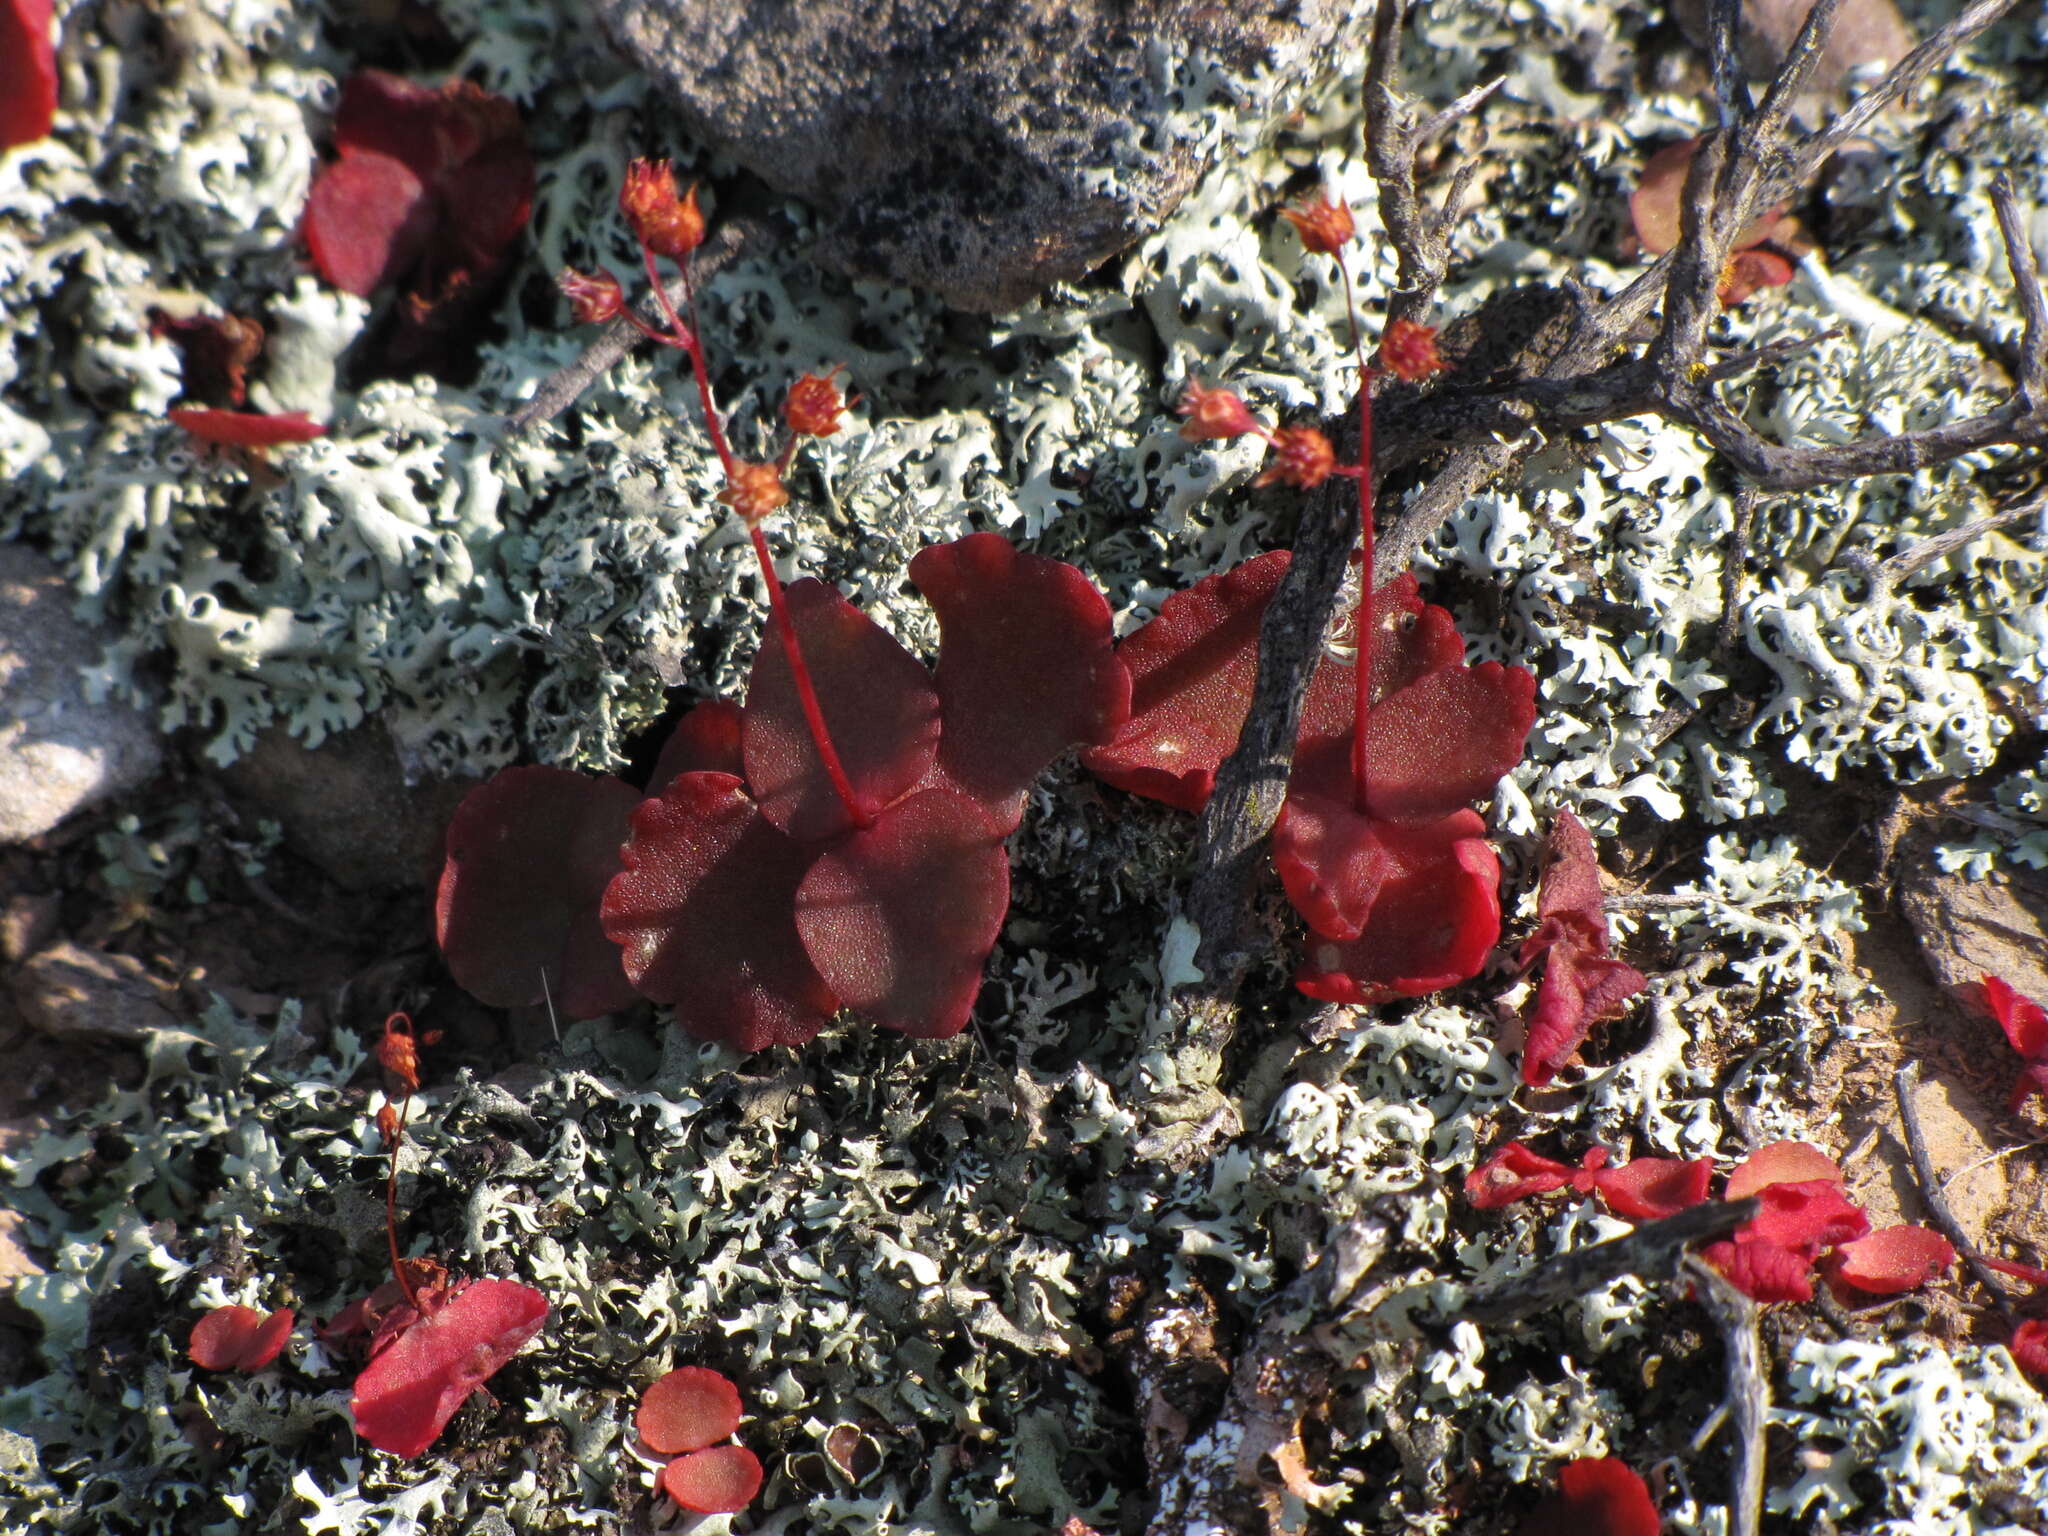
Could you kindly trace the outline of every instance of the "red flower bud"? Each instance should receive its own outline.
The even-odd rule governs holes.
[[[805,373],[792,384],[784,401],[783,412],[785,420],[792,431],[800,435],[826,437],[838,432],[847,403],[833,380],[833,375],[840,371],[840,364],[823,375]]]
[[[1352,213],[1347,205],[1333,199],[1326,192],[1317,200],[1304,202],[1296,208],[1282,209],[1283,215],[1295,226],[1307,250],[1322,254],[1335,254],[1355,236],[1355,225]]]
[[[1411,320],[1394,320],[1387,325],[1382,335],[1379,353],[1380,365],[1388,372],[1408,382],[1418,382],[1444,370],[1449,366],[1441,356],[1437,343],[1437,330],[1433,327]]]
[[[619,208],[638,241],[655,255],[681,261],[700,245],[705,237],[705,221],[696,203],[696,185],[679,198],[668,161],[639,158],[629,163],[619,197]]]
[[[586,273],[573,268],[565,268],[557,277],[557,285],[570,303],[574,320],[579,324],[602,323],[617,317],[624,308],[625,300],[621,283],[610,271],[601,269],[594,273]]]
[[[1315,427],[1277,428],[1271,439],[1272,453],[1266,468],[1253,482],[1255,486],[1263,486],[1277,481],[1303,490],[1314,489],[1330,476],[1335,464],[1335,451],[1328,438]]]
[[[402,1138],[402,1127],[396,1108],[388,1102],[379,1108],[376,1117],[376,1123],[386,1149],[394,1148]]]
[[[1188,441],[1230,439],[1259,431],[1259,426],[1241,399],[1232,392],[1219,388],[1209,388],[1191,379],[1185,388],[1177,408],[1184,421],[1179,434]]]
[[[737,512],[751,526],[756,525],[785,505],[790,500],[777,465],[771,462],[741,462],[733,465],[726,485],[717,498]]]

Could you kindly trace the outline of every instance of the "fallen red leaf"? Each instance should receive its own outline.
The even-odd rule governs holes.
[[[541,1292],[510,1280],[485,1279],[459,1286],[436,1310],[412,1322],[380,1351],[356,1380],[350,1406],[358,1433],[374,1447],[409,1460],[429,1448],[464,1402],[522,1348],[545,1324],[549,1304]]]
[[[2022,1370],[2035,1377],[2048,1377],[2048,1321],[2033,1319],[2019,1323],[2007,1347]]]
[[[1538,927],[1522,946],[1517,960],[1525,969],[1541,960],[1544,970],[1533,1005],[1525,1017],[1526,1036],[1520,1072],[1524,1083],[1543,1087],[1576,1054],[1595,1024],[1616,1015],[1648,982],[1639,971],[1611,956],[1600,870],[1590,833],[1571,811],[1559,811],[1546,841],[1546,860],[1539,888]]]
[[[1832,1158],[1813,1145],[1801,1141],[1783,1140],[1760,1147],[1730,1172],[1722,1197],[1731,1201],[1746,1198],[1772,1184],[1830,1180],[1838,1184],[1844,1181],[1842,1171]]]
[[[1836,1249],[1828,1258],[1827,1271],[1831,1277],[1866,1292],[1887,1296],[1911,1290],[1953,1267],[1958,1255],[1942,1234],[1918,1225],[1897,1225],[1869,1233]]]
[[[1594,1187],[1600,1199],[1614,1214],[1633,1220],[1658,1220],[1707,1201],[1713,1166],[1710,1159],[1684,1160],[1642,1156],[1620,1166],[1600,1170],[1595,1176]]]
[[[52,0],[0,0],[0,151],[41,140],[52,131],[57,100],[57,89]]]
[[[1566,1164],[1545,1158],[1516,1140],[1503,1146],[1468,1175],[1464,1187],[1468,1201],[1477,1209],[1494,1209],[1539,1194],[1565,1187],[1573,1182],[1574,1170]]]
[[[293,1329],[295,1321],[293,1310],[281,1308],[267,1315],[251,1307],[228,1305],[211,1309],[196,1321],[189,1339],[188,1354],[195,1363],[208,1370],[253,1372],[269,1365],[279,1356]]]
[[[702,1513],[735,1513],[745,1508],[759,1492],[763,1481],[763,1471],[756,1455],[742,1446],[730,1445],[701,1450],[677,1457],[664,1468],[659,1481],[664,1492],[682,1508]]]
[[[2000,977],[1986,974],[1975,988],[1973,1001],[1998,1022],[2014,1050],[2026,1061],[2009,1101],[2009,1112],[2017,1112],[2031,1095],[2038,1092],[2048,1099],[2048,1008],[2018,992]]]
[[[672,1370],[646,1388],[636,1412],[635,1425],[642,1440],[656,1453],[670,1456],[696,1451],[731,1437],[740,1422],[742,1407],[737,1387],[724,1375],[708,1368],[689,1366]]]

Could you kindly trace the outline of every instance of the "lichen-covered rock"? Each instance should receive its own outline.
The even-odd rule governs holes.
[[[73,593],[54,565],[31,549],[0,545],[0,845],[39,836],[81,809],[143,783],[156,772],[162,753],[148,718],[124,703],[90,699],[83,671],[98,661],[103,642],[98,632],[72,615]]]
[[[595,8],[624,49],[673,93],[693,130],[783,190],[811,201],[825,220],[820,255],[854,276],[926,287],[962,309],[1012,310],[1058,280],[1076,278],[1147,233],[1181,200],[1214,153],[1201,116],[1215,94],[1253,94],[1252,111],[1274,121],[1290,110],[1349,8],[1330,0],[1280,7],[1217,5],[1195,0],[919,0],[880,8],[838,0],[794,6],[774,0],[728,5],[689,0],[601,0]]]

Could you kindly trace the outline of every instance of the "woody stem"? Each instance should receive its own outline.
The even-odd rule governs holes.
[[[1336,254],[1359,367],[1358,411],[1359,421],[1359,473],[1356,479],[1360,529],[1360,596],[1355,615],[1355,713],[1351,761],[1355,806],[1363,814],[1367,809],[1368,766],[1366,732],[1372,688],[1375,537],[1372,473],[1372,372],[1367,365],[1348,266],[1341,249]]]
[[[805,661],[779,576],[775,570],[765,537],[758,524],[749,524],[749,535],[768,589],[771,615],[787,659],[809,733],[832,787],[855,827],[865,830],[875,819],[860,805],[836,748],[831,739],[811,674]]]

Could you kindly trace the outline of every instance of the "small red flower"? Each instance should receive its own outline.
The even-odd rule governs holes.
[[[783,412],[785,421],[792,431],[800,435],[827,437],[839,432],[847,403],[832,377],[841,370],[836,366],[823,375],[805,373],[792,384],[784,401]]]
[[[570,302],[573,319],[579,324],[602,323],[617,317],[626,306],[622,287],[616,276],[605,269],[590,274],[573,268],[566,268],[557,276],[557,286]]]
[[[726,485],[717,498],[733,509],[751,526],[758,524],[788,503],[789,496],[777,465],[771,462],[738,462],[733,465]]]
[[[1184,390],[1176,411],[1185,419],[1179,433],[1186,441],[1226,440],[1261,431],[1259,425],[1239,396],[1223,388],[1210,388],[1190,379]]]
[[[1443,371],[1449,366],[1439,352],[1436,328],[1415,321],[1400,319],[1389,322],[1382,335],[1379,353],[1380,366],[1388,372],[1406,381],[1417,382]]]
[[[628,165],[619,196],[619,208],[638,241],[655,255],[681,261],[702,244],[707,229],[697,202],[696,184],[679,197],[669,161],[636,158]]]
[[[1347,205],[1332,198],[1325,192],[1318,198],[1305,201],[1296,207],[1282,210],[1283,215],[1294,225],[1305,247],[1313,253],[1336,255],[1355,235],[1355,218]]]
[[[1327,479],[1335,467],[1335,450],[1325,434],[1313,427],[1280,427],[1271,436],[1271,455],[1266,467],[1253,483],[1256,487],[1278,482],[1304,490],[1314,489]]]
[[[293,1329],[295,1318],[291,1309],[281,1308],[267,1315],[247,1306],[229,1305],[212,1309],[200,1317],[191,1332],[187,1354],[197,1364],[208,1370],[253,1372],[268,1366],[279,1356]]]

